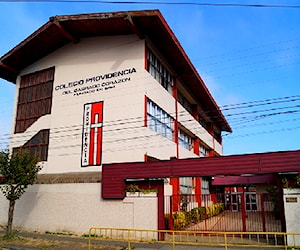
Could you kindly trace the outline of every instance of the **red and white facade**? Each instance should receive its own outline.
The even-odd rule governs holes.
[[[142,11],[140,12],[124,12],[69,16],[56,16],[0,59],[0,76],[16,84],[15,105],[10,149],[25,147],[34,152],[38,152],[44,163],[41,174],[100,172],[102,164],[167,160],[175,157],[179,159],[206,156],[222,155],[221,131],[232,131],[220,110],[174,35],[158,11]],[[200,179],[190,180],[184,178],[180,184],[178,178],[171,181],[174,193],[179,193],[179,184],[189,187],[196,187],[196,192],[201,192]],[[18,61],[14,60],[17,56],[22,59]]]
[[[159,11],[158,10],[85,14],[54,17],[14,48],[0,58],[0,77],[15,84],[16,89],[10,149],[15,150],[21,147],[38,153],[44,165],[39,178],[39,184],[30,187],[20,200],[15,216],[18,227],[31,230],[87,232],[89,227],[100,225],[106,227],[164,229],[163,199],[164,195],[184,193],[206,194],[210,192],[211,176],[218,176],[212,183],[218,185],[273,183],[281,179],[269,180],[269,173],[275,173],[299,171],[299,152],[274,153],[254,155],[201,158],[222,155],[221,131],[232,132],[230,127],[193,65]],[[145,187],[151,183],[158,191],[157,197],[138,199],[125,197],[125,189],[130,180],[140,180]],[[0,197],[0,202],[3,208],[0,212],[0,224],[6,222],[8,204],[4,197]],[[237,175],[252,174],[263,176],[241,176],[222,179],[221,175]],[[145,221],[144,207],[149,207]],[[112,215],[112,210],[121,212]],[[201,206],[201,198],[197,202]]]

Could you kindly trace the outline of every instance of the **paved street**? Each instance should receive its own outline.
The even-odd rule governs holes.
[[[53,234],[47,234],[27,232],[17,232],[16,234],[23,237],[51,241],[49,242],[56,241],[56,246],[51,247],[51,246],[46,249],[53,249],[57,250],[62,249],[67,249],[66,246],[68,244],[76,247],[71,249],[88,249],[88,238],[76,236],[57,235]],[[125,249],[127,246],[127,242],[106,241],[102,240],[92,240],[91,249],[103,249],[107,250],[116,249]],[[131,243],[131,247],[135,250],[173,250],[172,245],[168,244],[157,243]],[[174,250],[222,250],[226,248],[224,247],[198,246],[176,245]],[[27,245],[25,247],[13,245],[8,246],[6,244],[7,248],[0,248],[0,249],[21,250],[31,250],[42,249],[44,248],[34,247]],[[273,248],[241,247],[228,247],[227,250],[252,250],[269,249]],[[4,235],[5,231],[0,231],[0,234]],[[59,247],[61,241],[61,247]],[[281,249],[280,247],[275,249]],[[58,247],[57,245],[58,241]]]

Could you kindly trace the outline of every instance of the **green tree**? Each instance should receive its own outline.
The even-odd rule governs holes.
[[[10,154],[8,150],[0,151],[0,174],[5,178],[2,185],[0,187],[1,190],[9,202],[8,220],[7,225],[7,230],[6,235],[12,235],[12,228],[13,218],[15,203],[22,195],[25,191],[28,186],[34,184],[37,177],[37,173],[42,169],[41,164],[38,164],[39,158],[30,154],[27,150],[21,150],[21,149],[11,154]]]

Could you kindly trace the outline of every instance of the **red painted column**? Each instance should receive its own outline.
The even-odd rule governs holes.
[[[214,150],[210,150],[209,153],[208,157],[209,156],[210,157],[214,157],[215,155],[215,151]]]
[[[197,137],[194,141],[194,153],[198,155],[199,157],[200,153],[200,139],[198,138]]]
[[[174,128],[174,133],[173,137],[176,147],[176,158],[179,159],[179,152],[178,135],[178,97],[177,86],[177,82],[178,81],[174,80],[173,91],[173,95],[175,102],[175,111]]]
[[[264,202],[264,195],[262,192],[259,197],[258,195],[259,199],[260,197],[261,210],[262,220],[263,228],[263,232],[266,232],[266,219],[265,215]]]
[[[243,192],[241,195],[241,203],[242,219],[242,224],[243,232],[246,232],[246,218],[245,203],[245,195]]]
[[[198,204],[198,206],[201,206],[201,177],[194,177],[195,179],[195,191],[196,201]],[[200,139],[198,138],[197,137],[194,141],[194,153],[198,155],[200,155]]]
[[[179,178],[170,178],[170,183],[172,186],[172,207],[173,211],[172,212],[178,211],[179,209],[180,202],[179,199],[179,193],[180,195],[179,188],[180,190]]]
[[[174,129],[174,140],[176,147],[176,158],[179,159],[179,153],[178,134],[178,100],[177,83],[176,79],[174,79],[173,92],[173,96],[175,100],[175,110]],[[170,183],[172,186],[172,196],[173,194],[172,207],[173,211],[178,211],[179,207],[179,201],[180,187],[179,178],[175,177],[177,178],[170,178]]]
[[[195,191],[196,201],[198,204],[198,206],[201,206],[202,199],[201,198],[201,177],[195,177]]]

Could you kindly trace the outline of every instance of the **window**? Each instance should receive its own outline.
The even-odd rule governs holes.
[[[40,131],[36,134],[28,141],[22,146],[17,148],[14,148],[13,151],[16,151],[20,149],[27,149],[31,155],[37,155],[42,161],[46,161],[48,156],[49,133],[49,129],[45,129]]]
[[[191,115],[192,113],[192,104],[186,99],[182,93],[178,91],[178,101]]]
[[[178,131],[178,141],[179,145],[183,147],[188,150],[192,150],[193,148],[193,143],[194,141],[192,137],[188,135],[183,131],[180,128]]]
[[[200,157],[207,157],[209,154],[209,150],[201,144],[200,145]]]
[[[221,132],[219,131],[215,131],[214,136],[215,139],[221,144],[222,143],[222,139]]]
[[[16,124],[15,129],[15,133],[23,132],[29,127],[40,117],[46,114],[50,114],[51,110],[52,100],[52,94],[54,75],[54,68],[50,68],[42,71],[36,72],[35,73],[23,76],[21,78],[17,108]]]
[[[162,64],[154,54],[148,49],[147,61],[148,65],[148,69],[147,69],[152,76],[170,93],[172,94],[173,80],[172,76],[169,72]]]
[[[183,194],[192,194],[193,185],[192,184],[192,178],[190,177],[180,177],[180,193]]]
[[[205,120],[201,114],[198,114],[198,121],[201,126],[206,129],[208,128],[207,122]]]
[[[167,138],[170,140],[173,140],[173,129],[174,131],[173,124],[173,118],[170,116],[158,106],[153,102],[149,99],[147,101],[147,125],[150,129]]]
[[[201,193],[202,195],[206,195],[209,194],[209,180],[206,178],[202,178],[201,181]]]

